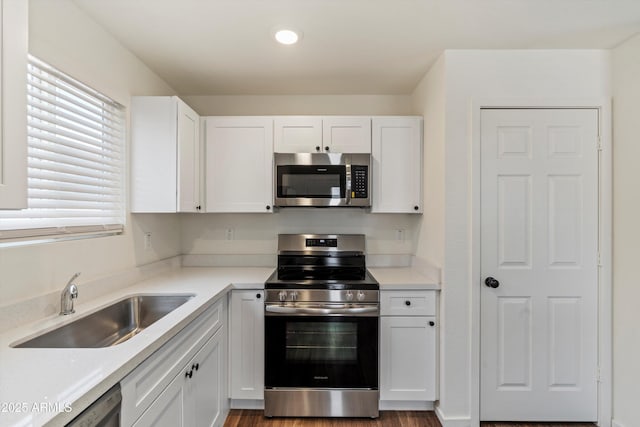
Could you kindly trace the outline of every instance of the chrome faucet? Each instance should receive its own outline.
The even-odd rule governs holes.
[[[74,301],[78,296],[78,287],[72,282],[80,275],[80,271],[71,278],[63,290],[61,294],[61,306],[60,315],[66,315],[70,314],[75,313],[74,305]]]

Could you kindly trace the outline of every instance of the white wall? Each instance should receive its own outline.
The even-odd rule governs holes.
[[[638,164],[640,157],[640,34],[613,50],[613,85],[614,97],[613,101],[614,143],[614,179],[613,282],[614,327],[613,332],[614,353],[613,366],[614,371],[613,386],[613,418],[619,427],[630,427],[640,425],[640,411],[638,407],[640,391],[640,329],[637,324],[640,295],[640,284],[637,265],[640,258],[640,198],[637,184],[640,179]]]
[[[359,209],[336,210],[316,209],[282,209],[276,214],[245,214],[237,215],[215,214],[182,215],[182,252],[187,255],[209,255],[225,263],[239,262],[235,255],[252,255],[245,258],[245,262],[274,264],[278,234],[307,232],[328,233],[363,233],[367,235],[368,253],[374,255],[390,255],[394,258],[407,258],[415,253],[417,242],[417,234],[422,215],[386,214],[371,214]],[[188,96],[183,99],[201,115],[404,115],[411,114],[412,108],[410,95],[266,95],[262,96]],[[225,240],[225,231],[233,228],[233,241]],[[404,239],[398,241],[395,234],[398,229],[404,230]]]
[[[422,221],[420,225],[417,244],[416,257],[426,260],[435,267],[442,268],[444,261],[444,209],[445,191],[444,178],[445,128],[445,81],[446,73],[445,56],[442,55],[417,86],[413,94],[413,109],[415,113],[424,116],[424,157],[423,161],[424,175],[424,201],[425,207]]]
[[[174,215],[128,215],[125,233],[119,236],[87,239],[0,249],[0,293],[3,305],[60,290],[74,272],[81,271],[80,283],[132,267],[180,254],[178,217]],[[29,4],[30,10],[29,48],[31,53],[128,107],[130,96],[136,94],[152,94],[165,95],[175,93],[169,86],[81,11],[69,0],[31,0]],[[142,236],[145,231],[152,231],[152,249],[145,251],[142,246]]]
[[[471,115],[473,102],[478,100],[505,99],[519,100],[530,99],[590,99],[610,96],[610,56],[608,51],[569,50],[471,51],[445,51],[445,142],[444,259],[441,313],[440,405],[438,409],[447,424],[458,426],[470,425],[478,410],[472,404],[473,387],[477,385],[472,377],[472,335],[475,319],[471,318],[473,296],[479,291],[480,277],[472,277],[471,269],[479,254],[472,252],[472,200],[474,187],[472,177]]]
[[[186,96],[182,98],[201,115],[205,116],[216,115],[409,115],[411,110],[411,100],[410,95],[252,95],[222,95],[218,96]]]

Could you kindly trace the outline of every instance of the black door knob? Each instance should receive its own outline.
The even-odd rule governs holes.
[[[500,286],[500,282],[494,278],[492,277],[487,277],[485,280],[485,285],[494,289],[499,287]]]

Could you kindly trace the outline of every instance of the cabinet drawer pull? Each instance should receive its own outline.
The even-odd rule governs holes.
[[[410,306],[411,305],[411,301],[410,300],[406,300],[405,303],[406,306]]]

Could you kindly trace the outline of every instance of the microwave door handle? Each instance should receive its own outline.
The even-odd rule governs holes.
[[[345,167],[346,172],[345,193],[345,199],[346,199],[345,203],[348,207],[351,203],[352,179],[351,166],[350,164],[346,164]]]

